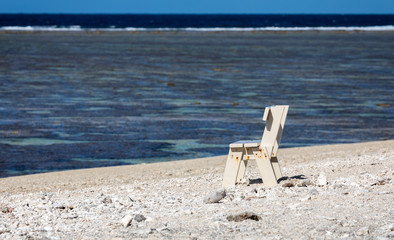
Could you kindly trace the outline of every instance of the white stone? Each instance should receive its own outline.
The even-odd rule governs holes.
[[[368,227],[364,227],[360,229],[355,233],[359,236],[365,236],[369,234],[369,229]]]
[[[121,222],[124,227],[128,227],[131,223],[132,219],[132,216],[130,215],[126,215],[126,216],[122,218]]]
[[[44,227],[44,230],[48,232],[53,231],[53,228],[50,226],[48,225]]]
[[[324,172],[321,172],[318,177],[317,180],[317,185],[319,186],[323,186],[327,185],[327,178]]]
[[[151,234],[153,233],[153,229],[151,228],[141,228],[143,229],[139,229],[137,232],[137,234],[142,235],[146,235]]]

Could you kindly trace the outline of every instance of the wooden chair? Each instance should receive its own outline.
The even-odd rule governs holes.
[[[229,144],[229,151],[223,179],[223,187],[231,187],[244,178],[248,160],[256,160],[263,182],[265,186],[273,186],[278,184],[278,179],[282,177],[282,175],[278,161],[277,154],[289,106],[287,105],[274,106],[266,107],[264,112],[263,121],[266,121],[266,124],[263,135],[261,140],[253,141],[254,140],[239,141]]]

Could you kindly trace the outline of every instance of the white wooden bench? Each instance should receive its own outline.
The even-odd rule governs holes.
[[[244,178],[248,160],[256,160],[263,182],[265,186],[273,186],[278,184],[278,179],[282,177],[282,175],[278,161],[277,154],[289,107],[288,105],[280,105],[274,106],[266,107],[264,112],[263,121],[266,121],[266,124],[263,135],[261,140],[253,141],[254,140],[239,141],[229,144],[229,152],[223,178],[223,187],[231,187]]]

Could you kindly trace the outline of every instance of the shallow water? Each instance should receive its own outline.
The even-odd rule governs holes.
[[[281,147],[394,139],[394,116],[392,97],[394,86],[394,32],[310,32],[219,32],[136,32],[0,32],[0,177],[58,170],[183,159],[226,154],[228,143],[241,139],[257,139],[261,137],[264,124],[261,120],[265,105],[290,104],[290,109],[282,140]]]

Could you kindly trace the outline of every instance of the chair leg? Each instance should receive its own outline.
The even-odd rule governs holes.
[[[245,174],[248,161],[243,160],[242,162],[241,160],[240,166],[239,168],[236,182],[239,182],[244,178]]]
[[[230,187],[235,185],[237,181],[240,168],[241,168],[241,163],[243,158],[244,152],[244,148],[242,147],[240,148],[230,148],[227,160],[223,178],[223,187]]]
[[[275,174],[277,179],[279,179],[283,177],[280,167],[277,157],[271,157],[271,161],[274,171]]]
[[[273,165],[268,157],[265,149],[263,149],[262,152],[259,151],[255,153],[256,158],[256,162],[262,178],[264,185],[269,187],[270,186],[274,186],[278,184],[277,179]]]

